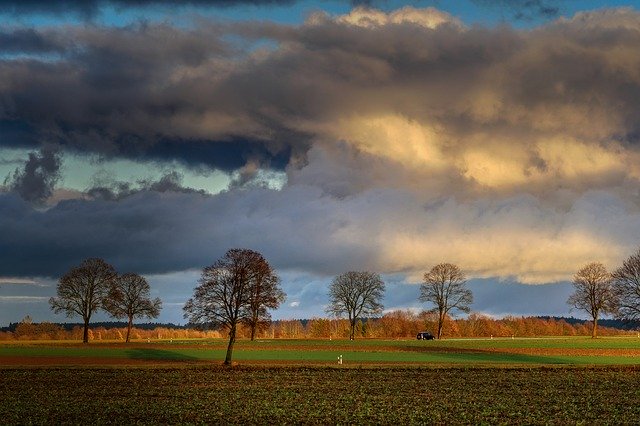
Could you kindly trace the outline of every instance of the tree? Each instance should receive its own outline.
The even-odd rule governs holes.
[[[252,319],[252,296],[260,276],[264,277],[266,261],[260,253],[245,249],[231,249],[220,259],[213,264],[204,268],[198,285],[195,289],[193,297],[188,300],[184,307],[185,316],[191,323],[219,327],[225,327],[229,329],[229,341],[224,364],[231,365],[233,349],[236,338],[237,326],[241,323],[249,323]],[[274,272],[270,271],[268,275]]]
[[[68,318],[77,315],[82,317],[84,323],[83,338],[83,343],[88,343],[89,337],[89,322],[92,314],[99,309],[113,282],[117,275],[113,267],[100,258],[90,258],[83,261],[80,265],[69,270],[59,281],[57,287],[57,297],[50,298],[49,302],[55,313],[65,312]]]
[[[254,275],[250,290],[249,304],[250,316],[244,321],[250,328],[251,333],[250,337],[252,341],[255,340],[256,333],[259,328],[268,326],[271,321],[271,316],[268,309],[277,309],[285,299],[286,295],[279,286],[280,280],[266,260],[263,258],[257,261],[253,267]]]
[[[618,317],[628,320],[640,320],[640,248],[637,252],[624,261],[622,266],[617,269],[612,273],[613,287],[618,303]]]
[[[446,263],[442,263],[435,266],[428,272],[424,274],[423,283],[420,288],[420,295],[419,300],[436,305],[429,311],[438,314],[437,323],[437,331],[436,335],[437,339],[441,339],[444,322],[449,312],[455,309],[466,313],[470,312],[470,304],[474,302],[472,292],[466,286],[466,276],[457,265]]]
[[[103,305],[106,311],[116,318],[128,318],[128,324],[126,338],[126,342],[130,342],[130,334],[134,318],[141,318],[145,317],[150,319],[158,317],[162,306],[160,298],[150,299],[150,286],[144,277],[134,273],[128,273],[119,276],[114,280],[107,295],[104,300]]]
[[[383,296],[385,289],[385,285],[379,274],[366,271],[360,272],[354,271],[350,271],[335,277],[330,286],[329,292],[330,302],[325,312],[332,314],[338,317],[343,314],[347,314],[350,326],[350,340],[354,340],[355,330],[358,319],[362,316],[366,316],[378,314],[382,312],[383,306],[380,302]]]
[[[613,290],[612,281],[612,276],[601,263],[594,262],[586,265],[575,274],[573,279],[574,293],[568,298],[567,303],[571,306],[587,312],[592,317],[592,338],[597,337],[597,322],[600,314],[615,313],[617,303],[616,296]]]

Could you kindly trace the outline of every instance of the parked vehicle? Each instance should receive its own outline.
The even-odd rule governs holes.
[[[431,334],[432,333],[427,332],[419,332],[417,335],[417,339],[420,340],[432,340],[436,338]]]

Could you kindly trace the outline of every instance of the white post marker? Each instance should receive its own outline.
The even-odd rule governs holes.
[[[342,355],[341,355],[339,356],[338,357],[338,364],[340,365],[344,364],[343,363]]]

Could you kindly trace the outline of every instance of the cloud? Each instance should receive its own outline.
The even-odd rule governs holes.
[[[638,127],[640,120],[640,14],[628,9],[581,14],[531,29],[468,27],[436,9],[405,9],[388,13],[357,9],[344,16],[316,14],[298,26],[250,22],[200,23],[187,27],[141,24],[123,28],[73,27],[34,30],[57,52],[58,58],[7,59],[0,64],[0,119],[15,130],[0,141],[5,146],[50,139],[72,152],[155,161],[177,161],[188,166],[218,168],[234,174],[230,190],[214,195],[184,191],[175,175],[151,184],[102,185],[109,194],[61,202],[42,212],[10,193],[0,196],[0,249],[9,255],[0,260],[3,275],[58,276],[87,256],[101,256],[124,269],[157,274],[205,266],[234,246],[261,250],[278,268],[328,276],[351,269],[367,269],[416,277],[439,261],[456,262],[473,277],[498,277],[532,284],[567,280],[585,262],[597,260],[613,267],[638,246],[640,222]],[[287,173],[279,190],[260,185],[260,173],[271,169]],[[11,49],[37,50],[39,45],[17,30]]]
[[[166,173],[157,180],[147,179],[140,180],[135,184],[128,182],[118,181],[114,181],[108,178],[99,179],[94,185],[78,196],[74,197],[70,197],[67,199],[80,198],[98,199],[109,201],[116,201],[133,195],[140,192],[156,192],[163,193],[167,192],[184,193],[191,193],[204,195],[205,191],[201,190],[197,190],[183,186],[182,181],[183,177],[180,173],[174,170]]]
[[[410,6],[406,6],[389,13],[367,7],[356,7],[349,13],[338,17],[334,19],[335,22],[352,26],[367,28],[373,28],[391,25],[415,25],[425,28],[434,29],[443,24],[462,26],[461,22],[454,18],[449,14],[433,8],[417,9]],[[327,16],[322,14],[312,15],[308,22],[316,25],[325,23]]]
[[[5,303],[39,303],[48,300],[48,297],[32,296],[0,296],[0,303],[4,302]]]
[[[234,190],[213,196],[190,193],[164,192],[140,192],[117,201],[89,200],[64,201],[45,211],[36,211],[17,197],[7,194],[0,197],[4,221],[0,225],[0,246],[7,255],[0,260],[0,269],[10,276],[59,276],[89,255],[103,257],[119,269],[156,274],[203,267],[222,255],[229,247],[247,247],[261,251],[279,270],[302,270],[328,277],[352,269],[367,269],[385,273],[403,273],[417,278],[437,262],[448,261],[457,263],[472,277],[504,277],[526,283],[544,283],[570,279],[577,268],[590,260],[600,260],[610,267],[616,266],[640,242],[640,211],[620,198],[600,192],[589,192],[579,197],[564,211],[530,196],[521,196],[498,200],[481,199],[463,202],[450,198],[426,206],[411,193],[392,190],[372,190],[342,199],[323,194],[319,189],[297,184],[279,190],[259,189]]]
[[[535,18],[539,18],[550,19],[555,18],[559,15],[561,10],[562,0],[471,0],[475,3],[481,6],[502,9],[507,11],[512,15],[514,19],[521,20],[531,20]]]
[[[0,277],[0,285],[4,284],[21,285],[33,285],[37,286],[41,285],[36,281],[32,279],[21,278],[5,277]]]
[[[268,23],[212,23],[204,20],[184,29],[166,24],[140,24],[119,28],[75,26],[41,29],[5,29],[6,51],[43,52],[43,57],[7,60],[0,64],[0,108],[1,146],[35,146],[43,140],[61,143],[66,150],[146,161],[178,161],[193,167],[209,167],[231,172],[257,165],[282,171],[292,161],[304,162],[310,148],[319,141],[344,142],[362,151],[402,162],[408,159],[415,168],[439,165],[484,187],[507,187],[515,181],[537,185],[558,173],[561,179],[579,180],[590,168],[587,162],[573,170],[557,157],[565,144],[584,158],[597,149],[615,163],[616,152],[629,159],[639,133],[637,60],[638,14],[629,9],[576,15],[530,31],[503,28],[465,27],[453,17],[431,8],[417,9],[408,7],[388,13],[358,8],[343,16],[313,15],[304,25],[291,26]],[[382,133],[392,138],[409,135],[410,145],[383,139]],[[264,39],[271,43],[262,49],[252,44]],[[637,175],[636,166],[625,175]],[[616,179],[612,170],[606,179]]]
[[[218,7],[222,8],[243,5],[270,6],[277,5],[287,5],[293,3],[295,0],[186,0],[182,1],[176,0],[63,0],[52,2],[44,0],[0,0],[0,12],[15,14],[34,13],[60,14],[65,13],[74,13],[89,17],[93,16],[106,6],[110,6],[118,8],[165,6],[174,8],[187,6],[208,7]]]
[[[6,178],[5,183],[13,191],[19,194],[24,200],[38,204],[42,204],[52,195],[55,184],[60,176],[61,159],[59,153],[58,148],[51,146],[44,146],[39,153],[31,152],[29,157],[23,168],[16,169],[13,175]]]

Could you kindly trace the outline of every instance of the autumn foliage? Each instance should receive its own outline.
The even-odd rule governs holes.
[[[548,319],[533,317],[506,317],[497,319],[472,312],[467,318],[450,318],[445,322],[443,334],[446,338],[499,337],[570,336],[591,335],[591,325],[588,321],[581,324],[571,324],[564,320]],[[360,321],[356,324],[356,332],[359,337],[386,339],[414,339],[418,331],[429,331],[433,333],[437,326],[437,315],[424,312],[416,313],[409,311],[400,310],[390,312],[379,318]],[[270,338],[349,339],[350,325],[347,319],[314,318],[307,320],[282,320],[273,322],[269,327],[259,331],[257,338]],[[0,332],[0,340],[82,340],[82,328],[78,326],[71,330],[65,330],[60,325],[49,323],[30,323],[20,322],[13,332]],[[229,335],[227,330],[205,330],[159,327],[151,330],[133,327],[131,336],[133,340],[160,339],[220,338]],[[89,330],[90,340],[125,340],[127,327],[94,327]],[[598,333],[604,336],[630,333],[627,331],[605,327],[600,327]],[[251,338],[251,328],[245,325],[239,325],[237,332],[239,338]]]

